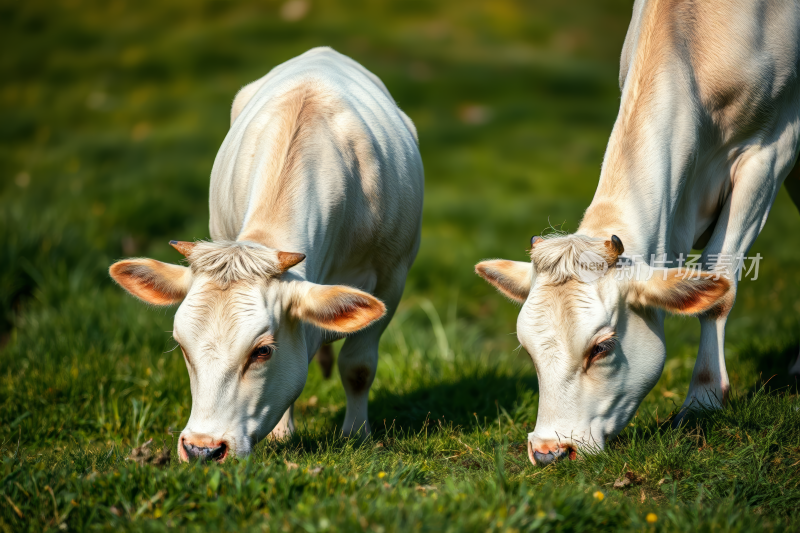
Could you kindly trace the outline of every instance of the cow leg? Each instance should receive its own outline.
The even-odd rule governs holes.
[[[344,436],[351,436],[361,433],[364,437],[371,432],[368,420],[368,401],[369,391],[376,373],[378,358],[378,344],[383,328],[379,323],[347,339],[340,352],[338,360],[338,367],[346,395],[346,411],[342,429]]]
[[[283,415],[281,419],[270,434],[270,438],[276,440],[281,440],[292,435],[294,433],[295,429],[293,417],[293,411],[294,405],[292,404]]]
[[[369,391],[376,373],[378,360],[378,347],[381,336],[393,316],[402,294],[405,281],[405,272],[403,272],[399,282],[393,285],[394,290],[384,291],[375,290],[375,295],[385,303],[387,310],[386,316],[378,322],[348,338],[343,345],[338,358],[338,367],[346,395],[346,411],[342,429],[344,436],[353,436],[360,435],[364,437],[371,433],[368,417],[368,403]]]
[[[698,355],[694,368],[687,397],[681,409],[682,413],[698,408],[713,409],[722,407],[726,401],[730,386],[726,365],[724,351],[724,344],[726,317],[716,318],[709,316],[700,316],[701,337]]]
[[[780,161],[774,148],[767,148],[748,157],[740,162],[733,179],[734,187],[721,213],[708,245],[701,259],[705,266],[724,272],[732,282],[731,294],[724,309],[711,311],[699,317],[701,328],[700,346],[687,397],[681,409],[681,416],[690,410],[700,408],[714,409],[722,407],[726,401],[730,386],[725,363],[724,349],[725,327],[728,313],[733,305],[738,284],[738,273],[735,269],[736,258],[745,255],[762,229],[781,183],[780,176],[786,173],[786,165],[792,163],[784,161],[782,167],[775,162]]]
[[[333,347],[329,344],[323,344],[317,352],[315,357],[319,366],[320,366],[324,379],[329,379],[332,374],[332,370],[334,359]]]

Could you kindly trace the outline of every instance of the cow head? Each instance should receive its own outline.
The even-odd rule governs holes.
[[[134,296],[154,305],[180,304],[175,315],[173,336],[180,346],[190,375],[192,406],[190,418],[179,440],[178,452],[181,459],[204,458],[222,460],[230,454],[247,455],[256,442],[269,434],[302,391],[307,377],[309,352],[316,347],[309,346],[307,328],[323,330],[343,335],[365,328],[385,314],[384,304],[367,293],[345,286],[320,285],[309,282],[288,270],[306,257],[301,254],[281,252],[251,242],[214,242],[184,243],[172,241],[173,246],[187,256],[189,267],[161,263],[151,259],[130,259],[115,263],[109,270],[112,278]]]
[[[548,238],[535,237],[532,241],[531,263],[500,260],[485,261],[476,266],[477,273],[513,300],[523,304],[517,323],[517,338],[531,356],[537,371],[540,389],[538,413],[535,428],[528,438],[529,458],[535,464],[545,464],[562,457],[574,458],[578,449],[589,452],[602,449],[609,438],[619,433],[632,417],[642,400],[660,378],[666,355],[663,328],[664,311],[687,315],[709,312],[725,313],[731,306],[730,282],[725,278],[710,272],[687,273],[686,269],[653,269],[643,262],[617,260],[624,250],[622,242],[615,235],[606,240],[577,235]]]

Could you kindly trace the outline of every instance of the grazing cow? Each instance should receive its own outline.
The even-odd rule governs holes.
[[[268,433],[279,438],[293,432],[292,405],[305,386],[310,360],[322,344],[347,336],[337,363],[347,398],[343,430],[346,435],[369,434],[368,394],[376,372],[379,340],[401,297],[408,271],[418,251],[423,197],[423,172],[415,127],[409,118],[400,110],[381,81],[355,61],[328,48],[316,48],[281,65],[239,91],[232,105],[231,127],[215,159],[210,182],[210,242],[171,242],[187,259],[189,267],[162,263],[151,259],[129,259],[113,264],[110,275],[131,294],[153,305],[180,304],[175,315],[173,336],[180,346],[191,378],[192,412],[177,446],[181,459],[206,458],[222,460],[229,454],[246,455]]]
[[[664,311],[699,317],[702,341],[682,414],[694,407],[717,408],[724,404],[729,387],[723,350],[726,319],[736,297],[737,267],[730,259],[745,255],[762,228],[782,182],[792,168],[798,151],[800,88],[800,6],[799,2],[739,0],[637,0],[622,53],[620,74],[621,106],[604,158],[597,191],[575,234],[532,238],[531,262],[486,261],[475,266],[478,273],[512,299],[523,304],[517,323],[517,336],[531,356],[539,375],[540,397],[536,427],[527,439],[530,461],[542,464],[576,454],[576,450],[602,449],[608,439],[621,431],[660,376],[665,362]],[[708,270],[689,277],[677,266],[680,256],[703,247],[702,262]],[[651,257],[670,263],[653,265]]]

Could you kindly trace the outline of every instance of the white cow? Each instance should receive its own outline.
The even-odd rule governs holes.
[[[175,316],[173,336],[183,351],[191,382],[192,412],[178,444],[180,459],[203,458],[222,460],[230,454],[245,455],[267,434],[281,437],[293,431],[292,406],[306,383],[309,361],[322,344],[347,335],[338,362],[347,400],[343,432],[369,434],[368,394],[376,372],[379,340],[401,297],[407,273],[418,251],[423,197],[423,172],[414,124],[398,107],[381,81],[355,61],[328,48],[316,48],[273,69],[266,76],[242,88],[232,104],[231,127],[214,162],[210,187],[210,242],[171,242],[187,258],[189,267],[162,263],[151,259],[129,259],[113,264],[110,275],[131,294],[154,305],[180,304]]]
[[[597,191],[575,234],[532,239],[531,262],[487,261],[476,265],[477,272],[522,306],[517,325],[517,336],[532,358],[539,376],[540,400],[535,430],[528,435],[530,461],[545,464],[558,458],[603,447],[608,438],[620,432],[661,375],[665,359],[664,311],[699,316],[702,339],[683,413],[694,406],[720,407],[729,389],[723,349],[726,318],[734,302],[738,279],[731,258],[746,254],[765,223],[776,193],[795,162],[800,132],[800,3],[792,1],[714,0],[637,0],[623,49],[620,68],[621,106],[605,155]],[[687,280],[679,270],[653,270],[649,258],[667,259],[676,269],[679,257],[694,248],[704,248],[702,263],[722,276],[707,272]],[[612,266],[607,272],[588,268],[598,260]]]

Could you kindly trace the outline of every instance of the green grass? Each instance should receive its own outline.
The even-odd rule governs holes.
[[[743,282],[728,328],[728,367],[735,393],[728,409],[696,417],[681,429],[671,429],[668,419],[687,391],[700,331],[695,319],[668,319],[668,358],[664,374],[628,428],[602,454],[541,469],[528,464],[523,442],[535,423],[538,398],[535,371],[513,333],[517,310],[471,273],[474,263],[489,256],[522,259],[529,238],[553,222],[574,230],[594,191],[602,156],[618,106],[617,62],[632,5],[624,0],[582,1],[313,2],[306,17],[294,23],[281,19],[279,2],[44,2],[0,2],[0,302],[0,531],[217,529],[406,531],[527,530],[791,531],[800,528],[800,400],[785,371],[797,348],[800,289],[800,250],[785,238],[796,234],[800,218],[783,191],[753,251],[764,255],[759,280]],[[231,100],[236,91],[277,64],[316,45],[333,45],[379,75],[418,127],[426,175],[423,243],[400,309],[382,342],[380,366],[369,406],[375,436],[361,444],[336,437],[346,401],[337,375],[325,382],[315,364],[296,410],[299,433],[286,442],[263,442],[248,459],[218,465],[141,466],[127,459],[132,449],[153,438],[152,449],[174,448],[174,437],[187,421],[191,402],[186,369],[169,336],[172,311],[142,306],[112,284],[105,271],[113,260],[133,254],[177,261],[167,241],[207,238],[207,187],[211,164],[226,131]],[[616,490],[613,483],[627,474],[633,484]],[[479,106],[485,121],[464,120]]]

